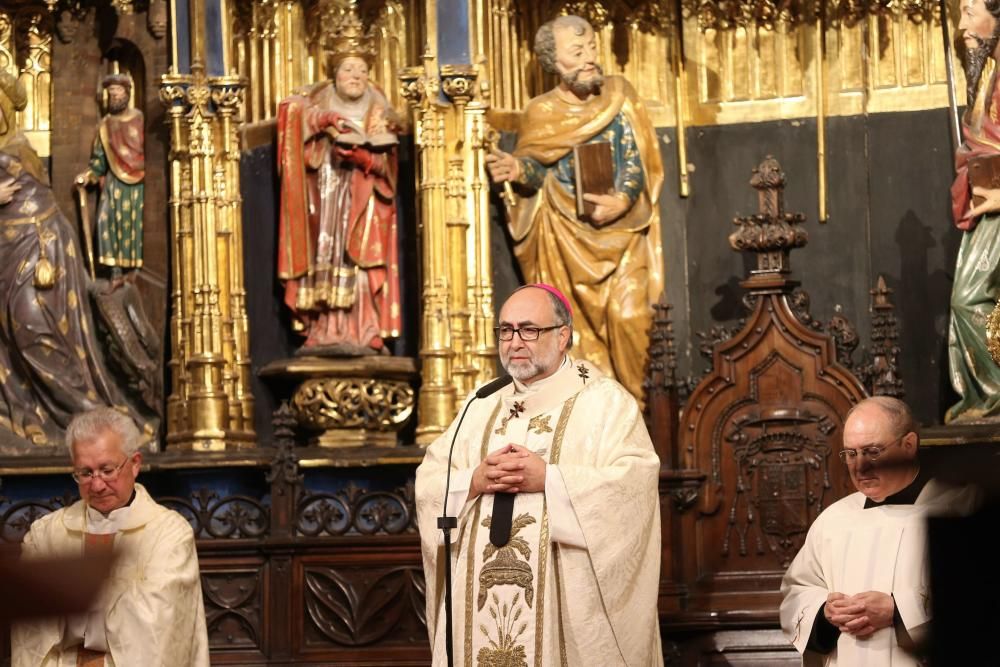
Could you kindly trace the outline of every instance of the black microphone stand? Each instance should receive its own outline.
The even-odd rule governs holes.
[[[442,514],[437,520],[438,528],[443,531],[444,541],[445,572],[446,655],[448,667],[453,667],[454,663],[453,650],[453,615],[451,553],[451,530],[457,527],[457,517],[447,516],[447,507],[450,488],[450,477],[453,452],[458,433],[469,408],[475,400],[484,398],[498,391],[514,380],[508,375],[496,379],[485,385],[476,391],[473,399],[468,401],[459,419],[450,444],[447,467],[446,486]]]

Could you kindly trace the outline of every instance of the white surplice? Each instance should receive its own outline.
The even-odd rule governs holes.
[[[918,661],[899,646],[899,635],[915,641],[921,639],[931,618],[926,550],[926,517],[965,514],[974,509],[978,496],[974,489],[948,487],[932,479],[925,485],[914,504],[893,504],[864,508],[866,497],[858,492],[840,500],[821,513],[809,530],[805,543],[783,577],[780,616],[783,632],[801,654],[803,665],[870,667],[919,665]],[[817,614],[831,592],[839,592],[849,596],[867,591],[883,592],[892,595],[904,628],[885,627],[866,638],[858,639],[847,633],[841,633],[835,650],[826,656],[806,649]]]
[[[518,664],[546,667],[601,665],[660,666],[662,658],[657,611],[660,552],[658,489],[659,463],[635,399],[618,383],[604,376],[590,363],[566,358],[554,375],[526,386],[517,383],[471,405],[456,441],[448,505],[451,515],[459,517],[452,552],[455,664],[471,667]],[[417,510],[426,578],[427,622],[436,665],[446,665],[444,606],[443,543],[437,520],[442,511],[449,446],[455,423],[428,448],[416,476]],[[473,469],[491,452],[511,443],[530,449],[547,461],[545,492],[517,494],[510,543],[498,549],[488,542],[494,495],[488,493],[466,503]]]
[[[138,483],[132,503],[103,517],[81,501],[34,521],[24,540],[22,554],[25,559],[82,554],[86,534],[114,534],[113,547],[117,559],[92,611],[81,616],[37,620],[18,624],[12,630],[12,667],[75,667],[80,639],[87,648],[105,651],[105,667],[207,667],[209,663],[207,632],[193,528],[180,514],[156,503]]]

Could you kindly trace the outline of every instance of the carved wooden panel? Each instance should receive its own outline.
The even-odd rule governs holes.
[[[374,649],[382,656],[386,650],[419,648],[428,651],[424,599],[425,584],[416,541],[403,551],[398,548],[371,552],[366,548],[336,556],[305,556],[295,561],[293,595],[296,602],[296,655],[314,658],[322,654],[346,660],[374,655]]]
[[[267,583],[265,562],[259,559],[221,559],[201,558],[202,586],[210,648],[213,653],[240,651],[251,651],[262,652],[264,647],[264,635],[267,625],[264,602]]]

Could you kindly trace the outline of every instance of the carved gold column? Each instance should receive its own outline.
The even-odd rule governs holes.
[[[427,53],[424,66],[407,68],[401,72],[401,93],[413,110],[415,143],[417,147],[423,275],[421,349],[422,386],[420,391],[417,442],[426,445],[445,430],[455,415],[458,401],[495,374],[496,347],[492,329],[494,320],[489,221],[489,184],[484,169],[487,129],[485,115],[487,104],[480,86],[481,69],[473,65],[436,65],[433,55]]]
[[[172,384],[167,406],[167,443],[179,449],[212,450],[252,447],[255,439],[253,428],[253,398],[250,390],[246,311],[242,263],[241,199],[239,192],[239,140],[236,133],[237,115],[242,106],[245,83],[239,76],[207,76],[204,63],[205,39],[203,0],[191,0],[191,73],[172,72],[161,77],[160,97],[165,106],[171,136],[169,205],[173,242],[172,269],[171,370]]]
[[[447,155],[445,139],[447,106],[438,101],[440,86],[433,57],[425,52],[423,66],[404,68],[400,75],[403,96],[413,111],[414,141],[417,153],[418,194],[421,237],[421,262],[423,275],[420,361],[422,381],[418,404],[419,422],[417,429],[417,443],[428,444],[446,429],[454,415],[456,402],[456,389],[450,380],[454,356],[450,331],[451,290],[447,241],[446,213]]]
[[[494,313],[489,208],[490,183],[485,171],[485,157],[488,152],[490,130],[485,117],[489,102],[484,86],[477,86],[480,68],[470,66],[442,66],[441,71],[442,89],[455,102],[456,122],[460,125],[455,148],[464,167],[462,175],[462,214],[464,218],[465,292],[462,301],[466,315],[463,325],[468,333],[468,345],[465,351],[466,372],[456,378],[456,387],[462,396],[495,375],[497,349],[493,329],[495,317]]]

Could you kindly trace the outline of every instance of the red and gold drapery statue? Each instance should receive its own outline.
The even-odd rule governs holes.
[[[306,336],[302,349],[314,354],[357,355],[383,351],[385,338],[399,336],[400,314],[397,229],[395,203],[397,166],[396,152],[398,121],[383,93],[367,79],[371,53],[361,38],[360,24],[348,20],[330,65],[335,80],[320,83],[281,102],[278,112],[278,149],[281,184],[278,273],[285,286],[285,302],[294,313],[299,330]]]

